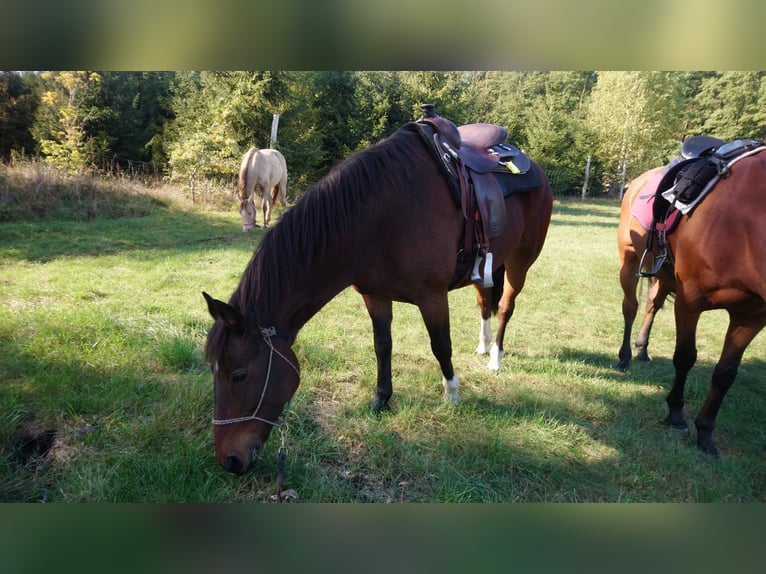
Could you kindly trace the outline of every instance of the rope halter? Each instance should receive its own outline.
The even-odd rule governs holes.
[[[225,425],[243,422],[258,421],[268,424],[275,428],[279,429],[286,424],[287,414],[289,413],[290,401],[288,401],[284,419],[281,423],[260,417],[258,413],[262,405],[269,385],[273,358],[275,354],[280,357],[299,375],[299,371],[296,365],[277,349],[273,345],[271,338],[276,335],[276,327],[260,328],[261,335],[269,348],[269,355],[266,376],[262,392],[257,405],[252,415],[240,417],[224,419],[212,419],[213,425]]]

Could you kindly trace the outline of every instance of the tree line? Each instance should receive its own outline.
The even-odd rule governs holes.
[[[0,156],[4,161],[37,156],[68,171],[93,170],[112,172],[138,167],[191,186],[236,176],[243,153],[252,145],[269,147],[273,115],[280,114],[277,143],[288,162],[291,195],[302,192],[345,156],[386,137],[403,124],[421,117],[421,103],[434,103],[438,113],[456,123],[491,122],[507,127],[510,142],[523,149],[549,172],[556,194],[577,194],[583,189],[586,162],[589,166],[588,194],[610,193],[646,169],[669,162],[677,153],[681,143],[690,136],[704,134],[725,139],[766,139],[766,84],[763,71],[581,71],[78,71],[0,72]]]

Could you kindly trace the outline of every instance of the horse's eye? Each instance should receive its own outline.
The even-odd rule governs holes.
[[[238,384],[246,380],[248,372],[245,370],[241,371],[239,371],[235,372],[232,376],[232,383],[237,384]]]

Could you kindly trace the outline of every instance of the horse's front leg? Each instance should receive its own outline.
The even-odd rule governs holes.
[[[766,314],[762,313],[754,315],[741,314],[737,316],[730,312],[730,320],[721,355],[712,375],[711,388],[704,404],[695,420],[695,426],[697,430],[697,445],[704,453],[716,456],[718,452],[713,440],[713,432],[717,415],[726,394],[734,381],[745,350],[754,337],[760,332],[766,322]]]
[[[432,352],[439,363],[443,377],[442,383],[445,393],[445,398],[454,403],[459,403],[458,389],[460,384],[458,378],[455,374],[452,362],[452,350],[450,328],[448,300],[447,293],[433,298],[426,303],[417,304],[429,334]]]
[[[372,322],[374,341],[374,347],[377,363],[377,383],[376,394],[371,407],[377,412],[389,406],[388,402],[392,394],[391,365],[392,346],[391,325],[393,317],[392,300],[371,295],[362,294],[364,301]]]

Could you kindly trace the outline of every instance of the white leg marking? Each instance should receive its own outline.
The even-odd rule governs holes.
[[[500,368],[501,359],[504,353],[498,348],[497,344],[493,344],[490,353],[490,358],[486,368],[493,371],[498,371]]]
[[[443,377],[442,383],[445,391],[445,399],[450,401],[456,404],[459,402],[458,389],[460,383],[457,375],[453,375],[453,378],[449,380]]]
[[[476,349],[476,354],[486,354],[489,350],[489,346],[492,340],[491,319],[481,319],[481,326],[479,336],[479,343]]]

